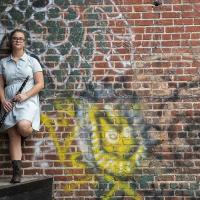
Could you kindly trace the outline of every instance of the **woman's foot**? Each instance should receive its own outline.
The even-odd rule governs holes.
[[[10,182],[11,183],[15,184],[16,183],[20,183],[21,181],[21,162],[22,164],[21,160],[13,160],[12,163],[13,172],[13,176]]]

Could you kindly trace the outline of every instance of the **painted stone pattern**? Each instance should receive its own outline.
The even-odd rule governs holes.
[[[28,37],[27,46],[27,53],[37,56],[43,67],[45,78],[45,88],[41,95],[41,131],[25,141],[23,158],[24,162],[24,176],[35,175],[49,175],[54,177],[54,190],[53,199],[98,199],[107,200],[116,199],[155,200],[200,199],[199,182],[200,178],[199,136],[200,109],[199,102],[199,40],[200,36],[199,21],[200,14],[198,1],[176,1],[172,2],[166,1],[156,4],[152,1],[110,0],[32,0],[0,0],[0,30],[1,58],[8,53],[8,35],[15,28],[20,28],[26,31]],[[8,141],[6,135],[0,135],[1,149],[0,161],[2,165],[0,173],[3,177],[11,175],[8,153]]]

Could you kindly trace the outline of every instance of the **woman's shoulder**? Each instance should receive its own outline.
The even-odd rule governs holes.
[[[35,56],[37,55],[30,53],[32,54],[27,54],[27,55],[29,58],[30,59],[38,61],[39,60],[38,56]]]
[[[34,64],[37,63],[41,64],[40,63],[40,61],[38,57],[34,54],[27,54],[29,61]]]
[[[6,64],[6,62],[7,62],[12,58],[9,56],[7,56],[0,59],[0,65],[2,66]]]
[[[37,70],[35,71],[42,71],[42,65],[38,57],[34,54],[28,54],[28,58],[31,64],[35,70],[33,71]]]
[[[9,56],[3,57],[0,59],[1,62],[3,62],[7,61],[11,59],[11,58],[10,54]]]

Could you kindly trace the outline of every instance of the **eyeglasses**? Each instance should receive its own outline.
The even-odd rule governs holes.
[[[12,41],[16,41],[23,42],[26,40],[22,37],[12,37]]]

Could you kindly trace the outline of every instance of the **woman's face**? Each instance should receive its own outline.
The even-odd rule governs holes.
[[[12,47],[13,51],[14,49],[19,50],[24,50],[25,44],[25,35],[21,32],[15,32],[12,37],[11,40]]]

